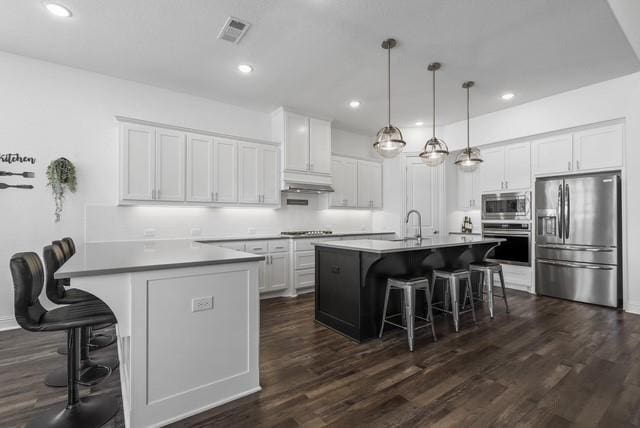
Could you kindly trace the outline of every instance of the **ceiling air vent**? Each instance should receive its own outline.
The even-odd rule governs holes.
[[[218,36],[218,38],[237,44],[241,39],[250,27],[250,23],[246,22],[234,17],[229,17],[226,21]]]

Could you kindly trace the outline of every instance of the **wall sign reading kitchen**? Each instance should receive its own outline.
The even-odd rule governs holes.
[[[11,164],[17,163],[22,164],[29,164],[34,165],[36,161],[35,157],[22,155],[19,153],[5,153],[0,155],[0,163]],[[0,170],[0,177],[4,177],[19,176],[23,178],[35,178],[35,173],[31,171],[13,172]],[[0,190],[13,188],[20,189],[32,189],[35,187],[30,184],[12,184],[0,182]]]

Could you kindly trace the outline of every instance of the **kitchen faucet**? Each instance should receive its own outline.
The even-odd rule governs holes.
[[[405,223],[409,224],[408,223],[411,215],[413,213],[417,214],[418,218],[418,231],[415,237],[420,244],[422,239],[421,231],[422,233],[422,228],[421,215],[419,211],[414,209],[410,209],[412,210],[408,211],[406,216]]]

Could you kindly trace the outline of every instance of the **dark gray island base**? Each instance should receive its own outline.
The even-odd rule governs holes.
[[[377,337],[381,321],[386,282],[389,277],[410,275],[417,276],[428,274],[434,269],[446,267],[467,268],[470,263],[483,260],[487,252],[499,244],[504,239],[485,239],[480,236],[445,236],[434,238],[424,238],[421,243],[415,241],[394,241],[358,240],[321,242],[315,245],[316,270],[315,320],[359,342]]]

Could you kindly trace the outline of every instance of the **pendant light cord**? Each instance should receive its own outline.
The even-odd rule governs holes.
[[[388,53],[388,60],[387,81],[387,85],[388,105],[388,124],[389,128],[391,127],[390,114],[391,109],[390,105],[391,99],[390,92],[390,80],[391,82],[390,75],[390,52],[391,48],[390,45],[387,49]]]
[[[436,135],[436,84],[435,75],[436,71],[435,68],[432,72],[432,76],[433,96],[433,113],[432,111],[433,119],[433,138],[435,141]]]
[[[466,92],[467,90],[467,154],[469,158],[470,156],[470,110],[469,106],[470,100],[469,94],[470,86],[467,85]]]

